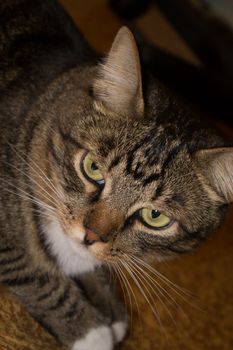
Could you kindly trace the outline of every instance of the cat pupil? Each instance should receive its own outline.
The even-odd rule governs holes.
[[[160,212],[156,210],[152,210],[151,212],[151,216],[154,220],[155,219],[159,216],[160,216]]]
[[[92,161],[91,168],[93,171],[99,170],[98,169],[97,165],[93,162]]]

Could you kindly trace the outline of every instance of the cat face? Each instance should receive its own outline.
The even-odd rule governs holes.
[[[58,191],[63,194],[58,213],[58,219],[65,233],[77,244],[82,244],[89,252],[102,261],[112,262],[136,255],[144,259],[160,259],[191,250],[215,228],[220,224],[226,203],[232,202],[232,148],[222,148],[222,140],[200,127],[196,121],[188,117],[186,112],[173,101],[162,97],[163,92],[152,86],[143,99],[140,66],[135,43],[129,31],[124,28],[118,33],[106,62],[97,71],[97,76],[93,83],[93,94],[85,97],[85,104],[81,107],[74,103],[69,112],[71,117],[62,115],[50,136],[51,175]],[[79,108],[78,117],[73,117]],[[76,99],[82,104],[81,100],[79,95]]]

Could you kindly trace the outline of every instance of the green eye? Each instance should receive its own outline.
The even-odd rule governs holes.
[[[140,214],[142,219],[145,224],[154,228],[158,228],[159,229],[164,227],[168,225],[171,221],[171,219],[157,210],[155,209],[144,208],[140,210]]]
[[[87,153],[82,162],[82,167],[85,174],[88,178],[98,183],[99,184],[104,184],[104,179],[102,174],[99,169],[98,165],[95,163],[90,154],[91,153]]]

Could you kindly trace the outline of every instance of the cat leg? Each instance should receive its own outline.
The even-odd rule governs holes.
[[[82,288],[84,294],[86,294],[88,298],[91,302],[102,314],[111,319],[111,327],[113,335],[114,343],[118,343],[122,341],[127,333],[128,325],[128,321],[126,311],[124,307],[121,302],[117,298],[113,287],[110,282],[110,277],[108,271],[103,267],[97,267],[94,272],[86,273],[73,280]]]
[[[36,272],[31,272],[30,275],[18,278],[13,278],[1,279],[1,282],[9,286],[15,296],[20,300],[24,307],[39,323],[59,340],[67,349],[78,350],[112,350],[114,346],[114,337],[111,325],[113,320],[107,313],[103,314],[95,307],[91,303],[87,295],[84,294],[82,289],[71,279],[62,275],[43,275]]]

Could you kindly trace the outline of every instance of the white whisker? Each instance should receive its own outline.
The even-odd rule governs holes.
[[[177,329],[178,329],[177,324],[171,312],[165,303],[162,299],[160,295],[164,296],[160,289],[161,287],[158,283],[151,278],[149,274],[145,273],[146,272],[134,263],[131,262],[133,261],[128,261],[128,264],[132,264],[131,267],[144,281],[152,291],[158,299],[166,311],[176,328]],[[167,293],[166,294],[175,302],[173,303],[177,304],[175,300]],[[181,308],[178,304],[179,309],[181,309]],[[154,289],[155,287],[156,291]]]
[[[42,181],[44,181],[44,183],[50,187],[50,188],[59,199],[62,199],[63,195],[62,194],[54,185],[51,180],[32,158],[30,156],[30,162],[26,161],[20,153],[9,143],[8,143],[11,148],[22,161],[28,166],[29,166],[32,171],[38,176],[39,176]],[[30,163],[31,161],[36,168],[42,175],[38,174],[38,173],[33,167]],[[26,154],[24,155],[28,157],[28,155]]]
[[[19,169],[14,165],[7,162],[4,163],[7,164],[18,171],[20,173],[26,177],[35,185],[42,190],[42,195],[51,203],[55,203],[59,206],[58,207],[60,206],[62,202],[60,202],[55,198],[47,191],[34,179],[23,171],[24,170]],[[45,193],[46,195],[46,196],[44,195]]]
[[[134,260],[139,264],[145,268],[153,275],[159,279],[177,295],[184,301],[188,304],[195,308],[196,308],[200,311],[204,311],[201,308],[194,304],[189,301],[191,300],[186,298],[194,297],[194,295],[192,293],[185,289],[180,287],[168,279],[155,269],[144,261],[139,258],[135,256],[130,256],[130,258]]]
[[[156,318],[159,324],[161,329],[166,337],[167,335],[165,329],[163,325],[160,317],[158,311],[157,306],[154,301],[150,291],[142,282],[138,275],[135,274],[135,270],[134,273],[131,268],[128,264],[127,261],[122,261],[122,263],[125,268],[126,269],[141,293],[150,307],[152,312]],[[143,289],[142,287],[143,285]],[[151,302],[150,300],[151,298]]]
[[[132,322],[133,316],[132,318],[133,313],[133,309],[131,296],[130,293],[129,284],[126,277],[123,272],[120,266],[116,261],[114,264],[114,266],[118,272],[119,277],[120,276],[127,293],[128,301],[129,299],[130,312],[131,328],[132,326]],[[131,286],[130,287],[131,289]]]
[[[45,209],[50,212],[54,214],[55,214],[60,211],[56,208],[51,206],[39,199],[32,195],[27,193],[27,192],[11,183],[6,180],[2,178],[0,179],[6,184],[14,189],[19,192],[16,192],[6,187],[2,187],[4,191],[5,191],[12,194],[17,196],[25,200],[28,200],[38,205],[40,208]]]
[[[146,270],[141,268],[138,264],[131,260],[131,262],[135,267],[141,271],[141,273],[147,277],[156,289],[162,296],[166,296],[167,300],[171,299],[170,300],[177,308],[180,311],[187,317],[187,316],[184,312],[184,311],[174,298],[170,295],[168,291],[157,281],[153,278],[152,278],[151,274],[146,271]]]

